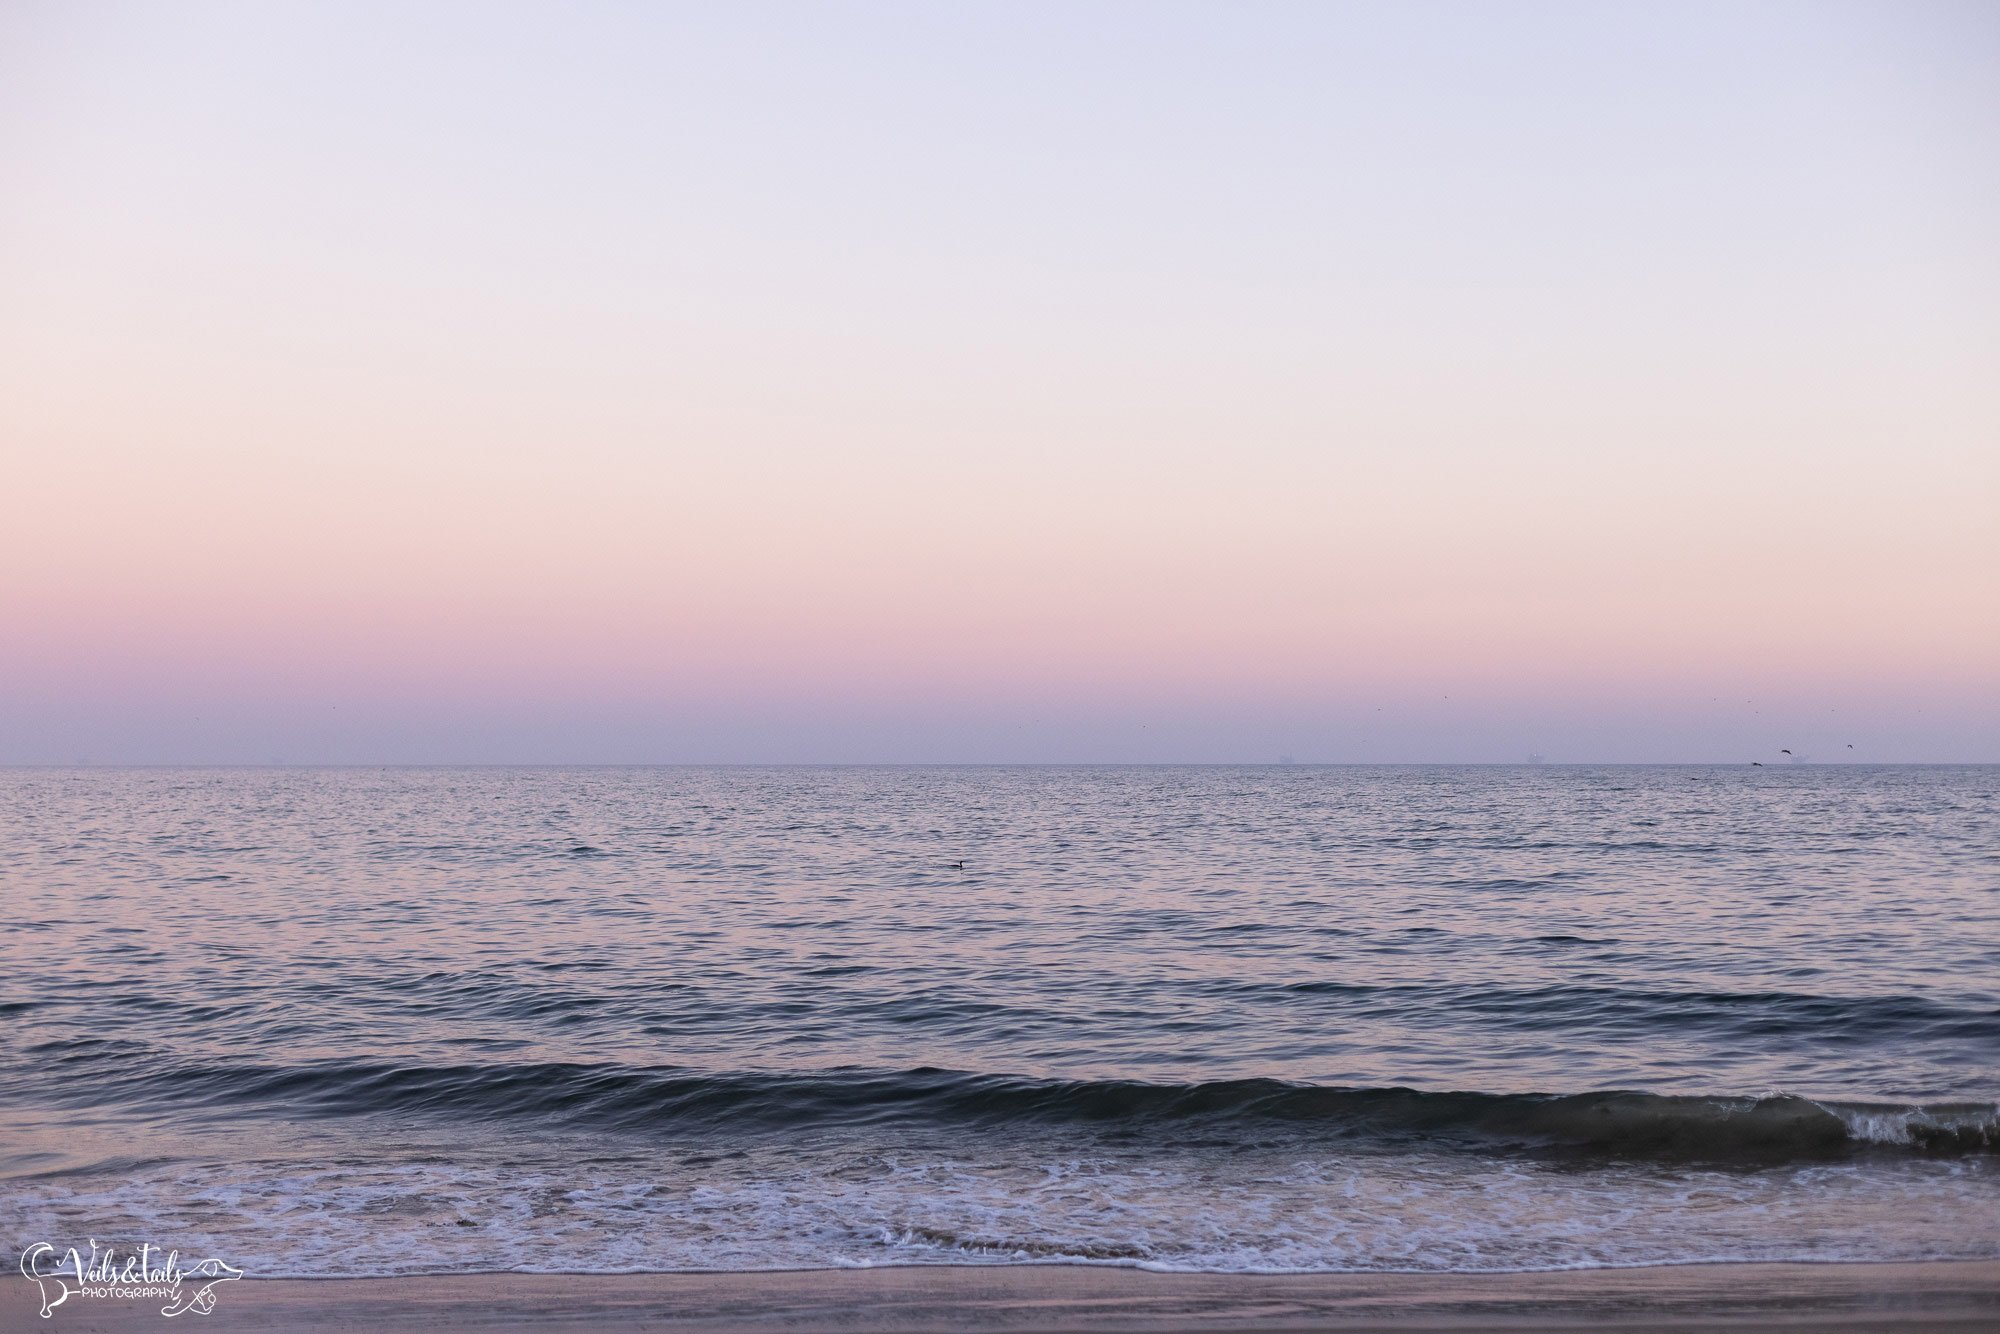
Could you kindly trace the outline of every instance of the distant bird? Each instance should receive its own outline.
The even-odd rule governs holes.
[[[1780,752],[1789,755],[1793,753],[1787,749],[1782,749]]]
[[[1852,743],[1848,743],[1846,748],[1853,749],[1854,747]]]
[[[1764,767],[1760,762],[1756,762],[1752,761],[1753,767]]]

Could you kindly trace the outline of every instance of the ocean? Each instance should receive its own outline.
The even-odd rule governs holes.
[[[1882,1260],[2000,1255],[2000,767],[1783,766],[38,769],[0,770],[0,1234],[11,1244],[170,1246],[269,1276],[512,1270],[590,1272],[1069,1262],[1201,1271],[1480,1271],[1753,1260]]]

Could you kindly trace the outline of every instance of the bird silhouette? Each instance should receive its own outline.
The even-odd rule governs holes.
[[[1788,755],[1793,754],[1788,749],[1784,749],[1780,752]]]

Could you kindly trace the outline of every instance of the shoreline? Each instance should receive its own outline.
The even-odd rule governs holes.
[[[1711,1258],[1482,1270],[1388,1269],[1343,1270],[1331,1269],[1204,1270],[1163,1268],[1123,1258],[1105,1259],[1066,1255],[967,1261],[890,1260],[879,1263],[789,1265],[752,1269],[473,1269],[407,1270],[388,1275],[334,1274],[280,1274],[255,1276],[259,1282],[331,1283],[502,1277],[595,1280],[606,1279],[737,1277],[855,1273],[901,1270],[996,1270],[1053,1268],[1125,1270],[1168,1277],[1327,1279],[1409,1279],[1476,1280],[1541,1276],[1554,1277],[1602,1272],[1701,1269],[1725,1270],[1752,1267],[1792,1269],[2000,1265],[2000,1254],[1990,1256],[1871,1259],[1845,1257],[1825,1259],[1745,1259]]]
[[[459,1331],[537,1329],[762,1331],[967,1329],[999,1331],[1233,1329],[1445,1330],[1598,1329],[1641,1331],[1742,1329],[2000,1331],[2000,1259],[1970,1261],[1717,1263],[1479,1274],[1341,1273],[1297,1274],[1171,1273],[1124,1266],[1035,1263],[991,1265],[897,1265],[872,1268],[601,1275],[496,1273],[368,1278],[246,1279],[216,1287],[217,1308],[199,1319],[202,1330],[367,1329]],[[157,1303],[71,1298],[46,1325],[79,1331],[157,1328]],[[38,1327],[35,1285],[12,1276],[0,1288],[0,1326]]]

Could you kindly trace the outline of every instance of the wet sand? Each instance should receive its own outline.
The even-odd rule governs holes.
[[[1231,1330],[1329,1328],[1341,1330],[1679,1330],[2000,1331],[2000,1261],[1925,1264],[1719,1265],[1507,1275],[1295,1275],[1158,1274],[1128,1269],[1066,1266],[922,1266],[863,1270],[601,1276],[497,1274],[415,1278],[238,1281],[220,1286],[216,1311],[179,1320],[204,1331],[386,1329],[445,1331],[548,1329],[635,1330]],[[13,1277],[0,1286],[0,1328],[84,1331],[162,1327],[157,1303],[71,1298],[45,1322],[38,1320],[34,1285]]]

